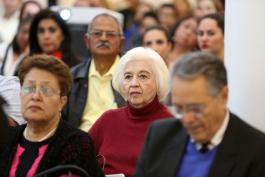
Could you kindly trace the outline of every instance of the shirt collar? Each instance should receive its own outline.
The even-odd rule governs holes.
[[[209,150],[213,149],[216,146],[220,144],[223,139],[224,134],[227,128],[229,120],[229,111],[227,111],[224,119],[221,126],[210,141],[209,145],[207,146]],[[196,143],[194,139],[191,138],[191,142],[194,143],[195,143],[196,149],[198,150],[202,148],[202,144],[200,143]]]
[[[114,61],[114,62],[110,68],[108,72],[103,75],[99,75],[101,74],[96,70],[94,59],[94,57],[91,61],[89,73],[89,77],[96,76],[101,77],[105,77],[109,76],[112,77],[116,69],[116,67],[119,61],[120,57],[118,56],[117,56]]]

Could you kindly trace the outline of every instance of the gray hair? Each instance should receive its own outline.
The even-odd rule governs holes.
[[[160,55],[152,49],[148,48],[141,47],[137,47],[130,50],[124,55],[121,58],[117,66],[116,71],[114,74],[112,82],[114,89],[121,93],[121,84],[124,78],[124,70],[126,65],[129,61],[136,60],[149,61],[150,64],[155,78],[157,91],[157,95],[159,99],[159,100],[163,100],[166,95],[168,94],[169,90],[169,84],[168,86],[169,78],[169,72],[167,67],[164,61]]]
[[[123,31],[122,26],[116,17],[114,17],[114,16],[107,13],[102,13],[97,15],[92,19],[92,20],[88,26],[87,33],[88,36],[89,34],[89,33],[92,29],[93,24],[96,19],[100,17],[104,17],[113,19],[116,23],[118,26],[118,31],[121,37],[123,37]]]
[[[192,52],[185,55],[177,62],[175,63],[171,69],[170,81],[172,82],[175,77],[186,80],[191,80],[195,79],[200,76],[202,76],[208,81],[209,91],[211,96],[215,96],[221,91],[223,87],[227,85],[227,74],[226,69],[222,61],[215,56],[209,53],[198,51],[200,52]]]

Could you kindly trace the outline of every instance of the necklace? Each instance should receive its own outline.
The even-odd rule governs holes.
[[[53,135],[56,129],[55,127],[54,129],[53,129],[49,132],[43,137],[37,140],[34,140],[34,142],[41,142],[47,139]],[[23,134],[25,138],[26,139],[32,141],[28,136],[27,132],[27,128],[29,127],[26,127],[23,133]]]

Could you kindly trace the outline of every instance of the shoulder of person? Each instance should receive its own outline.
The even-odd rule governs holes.
[[[2,85],[6,84],[4,85],[8,84],[19,85],[19,81],[18,77],[14,76],[4,76],[0,75],[0,83],[1,85],[4,84]]]
[[[87,75],[90,63],[91,63],[91,59],[89,57],[88,59],[77,65],[72,67],[71,70],[72,75],[75,77],[86,75]]]
[[[233,127],[238,131],[238,135],[241,137],[243,137],[242,140],[245,141],[247,140],[245,139],[250,139],[247,141],[249,141],[253,142],[249,144],[251,144],[256,142],[257,143],[261,145],[262,143],[265,147],[265,133],[259,130],[243,120],[236,115],[232,113],[229,115],[231,115],[230,120]]]

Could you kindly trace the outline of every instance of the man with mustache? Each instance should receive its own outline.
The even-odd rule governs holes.
[[[103,13],[94,17],[88,27],[88,31],[85,37],[86,44],[91,54],[91,58],[84,62],[72,68],[73,80],[72,90],[69,96],[69,100],[63,112],[63,118],[65,119],[73,125],[87,132],[92,125],[101,114],[106,110],[123,106],[125,103],[122,97],[113,88],[111,84],[112,77],[119,59],[119,54],[124,40],[122,28],[117,19],[109,14]]]
[[[228,87],[226,70],[223,62],[211,54],[202,52],[196,52],[185,55],[173,65],[170,78],[172,98],[172,105],[171,109],[175,119],[165,119],[151,125],[148,132],[143,150],[138,162],[135,177],[261,177],[265,177],[265,135],[242,120],[234,114],[230,112],[227,107],[228,95]]]

